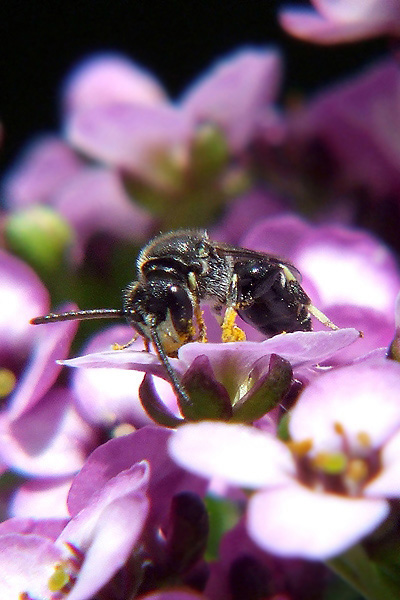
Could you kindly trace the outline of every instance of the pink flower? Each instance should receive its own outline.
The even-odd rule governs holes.
[[[185,494],[193,494],[193,499],[205,491],[206,482],[178,467],[167,455],[166,446],[170,433],[160,428],[143,428],[139,432],[111,440],[95,450],[73,482],[68,496],[69,520],[53,519],[11,519],[0,525],[0,569],[4,575],[0,580],[0,595],[5,598],[20,598],[24,592],[28,598],[42,598],[49,600],[68,593],[68,598],[75,600],[87,600],[110,583],[105,594],[110,600],[119,599],[123,588],[128,598],[141,585],[146,574],[145,566],[151,562],[168,575],[167,566],[172,570],[177,564],[168,553],[181,550],[180,558],[187,569],[194,565],[186,562],[188,554],[194,561],[200,556],[204,543],[199,545],[197,554],[190,548],[181,544],[200,540],[182,529],[178,512],[170,510],[175,501],[181,509],[185,510]],[[187,539],[171,540],[171,531],[175,527],[183,531]],[[203,539],[207,530],[206,526],[199,527],[194,523],[193,533]],[[191,511],[196,503],[186,498],[190,505],[182,526],[189,525]],[[116,588],[111,581],[118,571],[119,575]]]
[[[280,15],[281,24],[288,33],[305,40],[316,43],[331,44],[353,41],[382,35],[395,36],[400,35],[400,6],[396,0],[345,0],[311,0],[314,9],[292,7],[281,10]]]
[[[97,166],[87,166],[66,143],[50,136],[46,136],[32,143],[7,175],[3,183],[5,199],[11,211],[17,211],[38,204],[49,205],[60,214],[71,227],[75,234],[71,255],[73,262],[79,263],[83,260],[88,243],[95,234],[104,233],[113,239],[144,240],[150,233],[152,219],[145,211],[133,202],[124,188],[118,175],[112,170]]]
[[[3,533],[0,529],[0,545],[2,549],[2,571],[5,576],[0,579],[0,592],[3,597],[12,598],[23,597],[24,592],[28,598],[54,598],[57,593],[69,593],[69,599],[84,600],[91,598],[122,567],[138,540],[144,526],[148,510],[148,500],[145,494],[149,475],[147,463],[143,461],[109,479],[101,491],[93,495],[80,512],[71,519],[54,542],[50,539],[48,534],[31,533],[27,530],[15,533]],[[18,532],[18,520],[15,524]],[[12,530],[12,524],[7,530]]]
[[[76,147],[93,157],[144,177],[155,178],[154,161],[161,158],[163,152],[178,163],[188,161],[189,146],[196,133],[196,128],[205,123],[218,127],[226,136],[231,150],[236,153],[247,145],[256,128],[258,120],[266,108],[275,98],[280,77],[279,58],[274,51],[247,50],[236,54],[221,62],[186,93],[178,106],[160,100],[161,93],[137,93],[139,88],[137,80],[140,76],[140,89],[152,90],[156,82],[149,76],[139,72],[136,66],[123,59],[100,59],[88,61],[71,80],[71,89],[67,88],[66,92],[70,114],[67,123],[67,137]],[[119,80],[115,91],[109,91],[110,72],[112,77]]]
[[[249,427],[207,422],[180,427],[171,440],[170,451],[179,464],[198,474],[218,477],[233,484],[258,490],[249,501],[247,522],[250,535],[263,549],[282,556],[325,559],[341,553],[370,533],[390,514],[389,499],[400,497],[398,474],[400,470],[398,448],[400,436],[400,407],[398,401],[398,389],[400,382],[400,366],[396,363],[382,361],[374,364],[361,364],[336,369],[313,380],[304,390],[292,412],[289,424],[290,442],[286,444],[271,435]]]
[[[255,421],[279,403],[290,385],[292,368],[298,373],[328,359],[359,338],[359,332],[354,329],[343,329],[338,331],[310,332],[298,332],[276,336],[262,342],[201,343],[197,342],[186,344],[179,349],[178,358],[168,359],[187,389],[192,391],[198,400],[198,404],[191,399],[188,406],[178,397],[179,409],[183,415],[191,420],[204,419],[208,407],[213,417],[228,420],[232,418],[242,421]],[[123,350],[106,350],[67,360],[60,361],[68,366],[103,370],[107,382],[106,369],[116,369],[139,371],[168,380],[165,370],[157,356],[151,353],[136,350],[135,345]],[[142,401],[146,400],[146,409],[151,410],[155,404],[166,420],[156,420],[167,426],[175,426],[182,421],[177,410],[175,394],[171,388],[161,388],[162,399],[154,400],[152,393],[147,400],[148,391],[141,394]],[[260,399],[255,403],[254,410],[250,408],[259,386],[265,386],[263,397],[267,405]],[[95,377],[83,373],[79,378],[84,384]],[[113,402],[111,395],[104,395],[106,406],[113,407]],[[269,386],[278,374],[282,379],[281,384]],[[133,384],[131,391],[133,402],[139,393]],[[271,407],[268,403],[267,388],[274,399]],[[117,380],[117,376],[110,373],[110,383]]]

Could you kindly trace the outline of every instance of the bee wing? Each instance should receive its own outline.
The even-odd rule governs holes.
[[[296,267],[285,259],[266,253],[260,252],[245,248],[232,246],[228,244],[216,242],[218,243],[213,243],[213,247],[221,254],[232,257],[236,261],[246,261],[257,260],[264,261],[271,264],[280,265],[287,267],[296,279],[300,282],[302,278],[301,274]]]

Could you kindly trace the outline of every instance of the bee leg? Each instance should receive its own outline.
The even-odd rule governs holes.
[[[245,332],[236,325],[235,321],[237,314],[234,308],[229,306],[226,310],[224,316],[223,322],[221,326],[222,332],[222,342],[243,341],[246,339]]]
[[[237,275],[233,275],[232,279],[230,292],[228,300],[228,305],[225,311],[223,321],[221,326],[222,332],[222,342],[243,341],[246,339],[245,332],[236,325],[235,321],[237,314],[236,310],[232,307],[237,304]]]
[[[121,345],[117,343],[112,344],[112,349],[115,350],[121,350],[125,349],[129,347],[138,339],[139,335],[137,334],[135,334],[131,340],[125,344]],[[148,343],[147,345],[147,350],[148,348]],[[146,346],[146,341],[145,344]]]
[[[193,295],[195,303],[194,308],[194,315],[198,330],[198,334],[197,341],[204,343],[208,342],[207,338],[207,334],[206,325],[203,318],[203,312],[200,306],[197,281],[194,273],[190,272],[188,276],[189,288]]]
[[[330,320],[327,316],[314,306],[310,304],[307,307],[308,312],[312,315],[324,325],[332,329],[333,330],[337,330],[340,328],[337,326],[332,322]]]

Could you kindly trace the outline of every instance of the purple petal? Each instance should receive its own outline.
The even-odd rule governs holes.
[[[81,468],[89,451],[94,447],[97,440],[93,430],[78,414],[73,406],[73,399],[69,389],[54,388],[32,409],[16,419],[10,421],[6,413],[0,419],[0,427],[2,442],[0,449],[2,460],[15,469],[23,472],[40,476],[62,476],[72,474]]]
[[[94,369],[88,368],[81,368],[74,370],[72,384],[77,397],[78,408],[88,421],[97,425],[109,427],[119,423],[129,423],[137,427],[153,423],[144,411],[139,399],[138,390],[143,378],[143,373],[138,370],[127,370],[107,367]],[[122,344],[126,343],[131,339],[134,332],[130,326],[118,325],[109,328],[92,337],[84,352],[93,353],[100,351],[107,351],[114,342]],[[155,381],[156,388],[161,395],[164,403],[176,411],[176,399],[169,383],[157,377]],[[135,350],[143,356],[144,345],[142,339],[139,339],[132,344],[130,351]],[[113,357],[118,358],[119,351],[113,351]],[[157,367],[159,367],[159,362],[157,358]]]
[[[315,560],[325,560],[341,553],[370,533],[385,519],[389,512],[389,504],[385,501],[342,497],[337,495],[314,491],[294,483],[290,485],[255,494],[249,502],[248,515],[248,531],[251,538],[265,550],[284,557],[299,557]]]
[[[130,241],[143,241],[149,237],[150,226],[153,220],[148,213],[134,203],[125,190],[120,179],[115,172],[97,167],[84,168],[64,186],[55,196],[53,200],[54,206],[71,225],[76,233],[75,252],[77,260],[81,259],[86,245],[91,236],[97,233],[106,233],[116,239],[126,239]]]
[[[148,511],[149,504],[144,492],[148,481],[148,465],[144,462],[133,465],[130,469],[119,473],[108,481],[101,491],[93,495],[89,504],[70,521],[59,537],[57,543],[61,545],[66,542],[72,544],[86,555],[77,580],[69,596],[71,600],[86,599],[94,594],[123,566],[137,541],[144,526]]]
[[[279,215],[259,221],[240,241],[240,245],[254,250],[273,254],[293,261],[296,259],[299,247],[303,244],[303,240],[308,237],[311,227],[302,219],[297,215],[289,213],[290,214]]]
[[[77,580],[68,596],[69,600],[85,600],[93,595],[111,579],[124,564],[129,557],[142,532],[147,514],[148,508],[148,501],[143,497],[132,494],[117,499],[110,503],[101,513],[101,522],[92,534],[93,538],[87,552]]]
[[[56,363],[56,359],[61,359],[68,354],[70,345],[77,330],[78,322],[72,321],[68,322],[51,323],[45,326],[36,328],[37,342],[34,348],[31,360],[16,390],[11,399],[8,415],[8,419],[17,419],[36,404],[50,388],[56,380],[61,369],[60,365]],[[72,310],[72,306],[68,305],[60,310]]]
[[[354,305],[335,305],[326,310],[326,314],[332,322],[341,327],[352,327],[362,332],[363,336],[358,339],[356,343],[343,348],[334,358],[329,360],[329,364],[349,364],[356,358],[364,355],[379,348],[387,348],[393,337],[393,316],[390,314],[386,315],[379,311]]]
[[[335,369],[316,378],[305,388],[292,412],[289,428],[292,437],[296,440],[313,439],[313,452],[324,451],[341,451],[343,447],[343,438],[337,428],[339,424],[343,429],[347,445],[356,450],[360,450],[360,435],[367,434],[370,448],[378,448],[400,427],[400,405],[398,399],[398,392],[400,385],[400,365],[391,360],[380,364],[360,364]],[[365,446],[361,449],[366,450]]]
[[[297,332],[278,335],[262,342],[239,342],[212,344],[190,343],[181,347],[179,351],[179,359],[190,365],[199,354],[204,354],[209,358],[217,379],[229,387],[228,383],[233,379],[239,386],[249,374],[255,362],[260,359],[265,359],[267,365],[271,354],[277,354],[290,362],[293,368],[316,364],[325,360],[343,348],[359,339],[359,332],[354,329],[342,329],[337,331],[305,332]]]
[[[0,581],[0,597],[10,599],[21,598],[24,592],[31,598],[49,598],[48,580],[55,567],[62,559],[62,552],[48,539],[35,535],[9,534],[0,537],[0,570],[2,574]]]
[[[398,127],[399,115],[397,97],[400,76],[396,60],[388,59],[378,63],[359,75],[340,84],[317,97],[300,116],[294,124],[299,130],[297,135],[311,139],[319,138],[337,163],[341,173],[341,180],[351,180],[353,189],[368,186],[370,199],[397,193],[399,182],[399,150],[396,133]]]
[[[100,352],[96,352],[76,358],[59,361],[59,363],[70,367],[101,368],[108,368],[136,370],[167,379],[165,369],[156,355],[143,351],[137,351],[129,348],[122,350],[112,350]],[[186,367],[185,363],[181,360],[170,358],[171,364],[178,373],[183,373]]]
[[[48,518],[50,519],[22,518],[11,518],[0,523],[0,536],[12,533],[29,534],[33,534],[42,536],[52,540],[56,539],[64,528],[68,520],[69,519]]]
[[[266,485],[278,485],[287,482],[290,476],[294,474],[295,468],[291,454],[287,447],[271,435],[265,434],[254,428],[246,426],[204,421],[200,423],[181,426],[172,436],[169,445],[170,454],[178,464],[191,471],[208,478],[216,477],[233,484],[245,487],[256,488]]]
[[[290,34],[301,39],[321,44],[331,44],[347,42],[372,37],[379,34],[378,28],[373,25],[362,22],[351,22],[331,21],[315,13],[311,10],[305,9],[294,8],[282,11],[280,15],[280,22],[283,28]]]
[[[250,50],[245,50],[232,57],[226,58],[215,66],[210,74],[206,75],[185,95],[182,108],[196,123],[211,123],[220,127],[227,137],[231,147],[237,152],[243,149],[249,142],[262,112],[268,104],[275,100],[280,81],[280,73],[281,69],[279,55],[276,51]]]
[[[46,289],[36,274],[29,266],[19,259],[3,250],[0,250],[0,303],[2,308],[0,315],[0,351],[1,359],[5,361],[9,354],[14,354],[22,351],[26,351],[26,347],[31,344],[35,336],[34,328],[29,323],[30,319],[40,314],[46,313],[49,307],[49,295]]]
[[[320,11],[320,15],[309,9],[287,8],[281,11],[280,20],[283,27],[289,33],[302,39],[324,44],[328,44],[359,40],[384,34],[389,35],[396,35],[400,30],[400,8],[396,0],[378,0],[366,2],[344,0],[313,0],[316,9]]]
[[[165,94],[162,88],[154,77],[136,64],[125,57],[115,54],[100,54],[83,61],[73,72],[66,83],[64,91],[64,103],[67,113],[100,105],[104,105],[122,102],[144,104],[148,105],[157,104],[165,101]]]
[[[309,233],[307,241],[299,251],[296,261],[296,266],[315,283],[322,302],[324,306],[335,304],[354,304],[380,310],[384,313],[392,314],[395,300],[400,284],[400,278],[396,263],[389,251],[384,245],[379,243],[367,233],[348,230],[341,227],[329,226],[323,226],[315,229]]]
[[[191,490],[201,495],[205,490],[205,482],[197,477],[188,474],[176,466],[167,454],[166,447],[170,432],[160,427],[153,427],[147,426],[134,433],[111,440],[94,450],[73,482],[68,499],[69,510],[72,515],[76,514],[89,503],[93,494],[104,487],[110,478],[116,475],[121,471],[129,468],[138,461],[146,460],[150,466],[150,475],[149,494],[152,505],[151,509],[153,522],[157,522],[163,518],[169,509],[169,503],[172,496],[182,490]]]
[[[34,142],[29,146],[16,164],[6,177],[4,185],[4,192],[9,208],[21,208],[39,203],[51,203],[52,196],[58,190],[72,177],[80,171],[82,164],[75,153],[61,140],[49,136]]]
[[[67,124],[66,133],[68,138],[75,147],[93,158],[123,169],[152,181],[156,177],[155,166],[161,155],[169,154],[173,155],[175,151],[181,152],[188,142],[191,135],[191,129],[186,119],[177,111],[170,107],[152,107],[141,105],[130,105],[121,103],[108,106],[100,106],[82,111],[73,115]]]
[[[51,519],[58,519],[70,517],[67,507],[67,497],[71,484],[72,478],[36,479],[27,482],[18,488],[12,499],[9,511],[10,515],[20,518]]]
[[[128,468],[120,471],[115,475],[110,477],[101,488],[92,489],[92,493],[86,505],[76,514],[73,517],[59,537],[59,541],[70,541],[85,551],[91,544],[94,528],[97,528],[104,510],[117,499],[134,496],[138,498],[145,498],[145,496],[149,481],[149,466],[145,460],[132,465]]]

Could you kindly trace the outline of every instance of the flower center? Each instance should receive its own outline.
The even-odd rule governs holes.
[[[306,485],[315,489],[322,489],[328,492],[353,497],[360,495],[367,481],[376,475],[380,467],[380,458],[378,452],[373,449],[369,435],[365,432],[360,432],[355,436],[355,440],[351,443],[341,423],[336,423],[333,428],[340,437],[339,449],[314,452],[312,440],[290,441],[288,445],[295,459],[299,479]]]
[[[11,370],[4,368],[0,368],[0,398],[4,398],[8,396],[13,390],[16,384],[16,378],[14,374]]]

